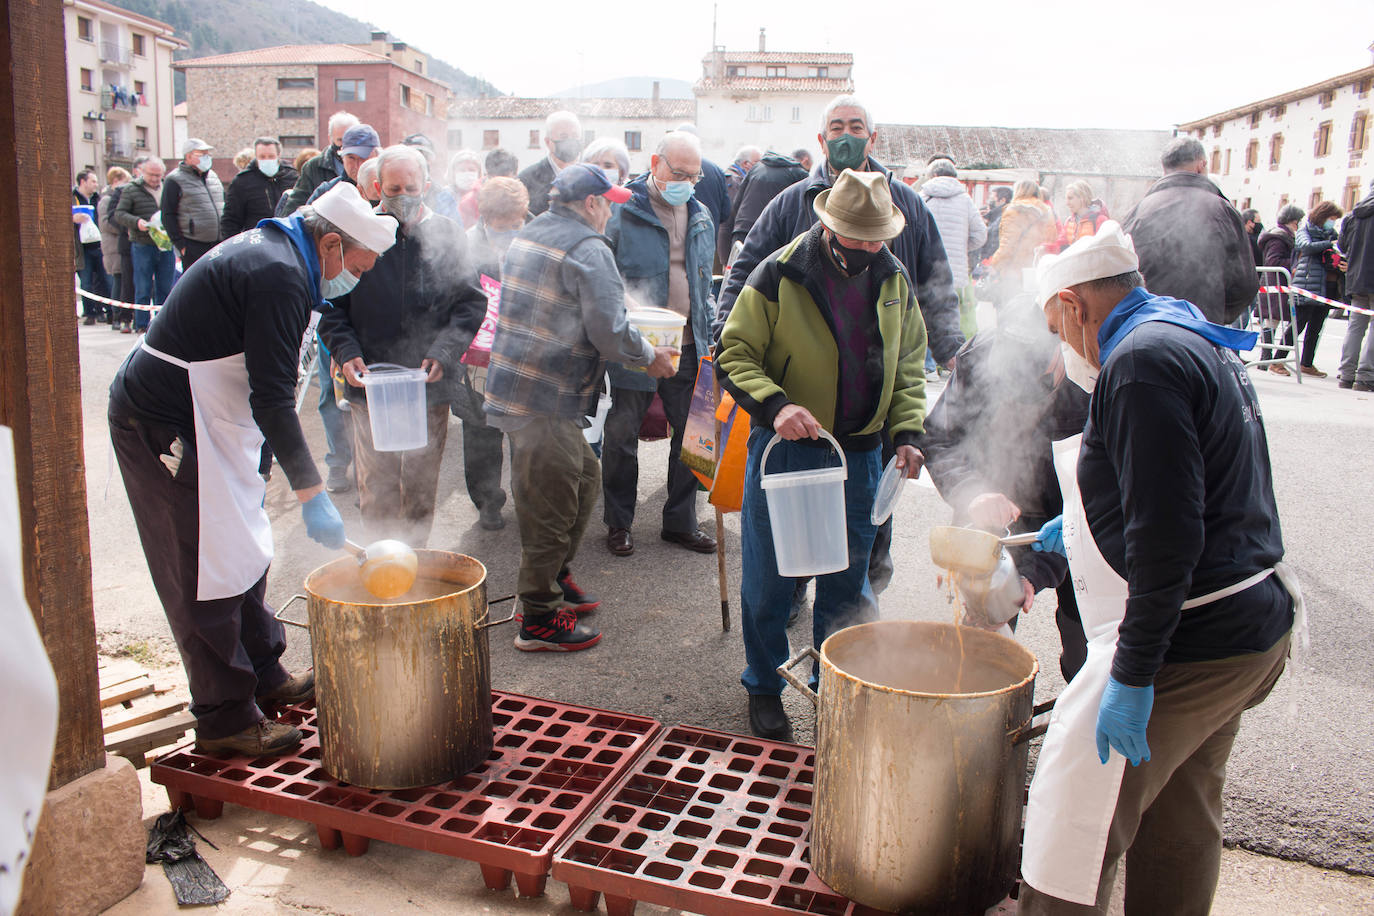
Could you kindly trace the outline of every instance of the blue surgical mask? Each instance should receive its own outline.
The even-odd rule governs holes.
[[[280,159],[271,159],[267,160],[257,160],[258,169],[266,177],[273,177],[277,174],[280,164]]]
[[[694,195],[694,184],[689,181],[669,181],[661,191],[662,198],[670,205],[675,206],[684,204]]]
[[[1335,225],[1336,225],[1334,220],[1328,220],[1323,223],[1323,228],[1329,231],[1334,229]]]
[[[212,163],[212,158],[208,153],[199,157],[199,167],[202,172],[207,172],[210,170]]]
[[[322,283],[322,296],[327,300],[333,301],[350,293],[358,283],[360,278],[348,271],[345,266],[333,279],[324,279]]]

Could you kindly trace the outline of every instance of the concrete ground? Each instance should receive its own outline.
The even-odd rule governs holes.
[[[1302,578],[1312,619],[1312,649],[1295,677],[1286,676],[1267,703],[1247,715],[1229,769],[1226,825],[1228,846],[1215,912],[1374,913],[1374,807],[1367,754],[1374,745],[1374,671],[1364,651],[1374,578],[1358,521],[1374,514],[1374,396],[1337,390],[1333,371],[1346,324],[1329,320],[1317,363],[1334,376],[1301,384],[1266,373],[1253,374],[1266,420],[1288,556]],[[721,632],[715,558],[686,552],[657,538],[667,443],[643,444],[635,555],[620,560],[607,553],[598,512],[574,569],[579,582],[605,601],[591,621],[606,634],[601,646],[572,656],[518,653],[509,627],[491,631],[493,687],[736,732],[747,731],[743,692],[736,680],[744,662],[738,623],[738,515],[725,517],[732,631]],[[221,821],[196,823],[222,850],[202,849],[235,893],[222,907],[229,912],[389,913],[428,909],[459,913],[568,913],[566,890],[552,881],[547,899],[526,901],[484,891],[475,865],[381,844],[359,860],[320,851],[311,827],[229,806]],[[80,329],[88,486],[97,624],[103,650],[166,659],[165,677],[178,676],[175,651],[153,590],[110,450],[104,419],[107,383],[134,340],[97,326]],[[929,560],[925,533],[950,515],[933,489],[909,484],[896,513],[895,578],[881,600],[885,617],[948,620],[950,612]],[[454,421],[441,477],[439,510],[429,546],[473,555],[487,565],[492,598],[513,592],[520,544],[513,522],[499,533],[480,530],[461,478],[461,427]],[[306,574],[335,556],[307,539],[294,499],[278,471],[267,494],[278,550],[269,583],[269,600],[278,605],[298,590]],[[1061,688],[1051,602],[1042,598],[1020,626],[1019,636],[1042,660],[1036,698],[1054,697]],[[164,878],[151,869],[142,889],[112,913],[171,912],[171,898]],[[805,700],[790,692],[786,699],[801,743],[813,740],[814,716]],[[293,629],[286,660],[293,669],[310,665],[309,638]],[[316,411],[307,408],[302,421],[321,464],[324,439]],[[336,499],[355,539],[363,534],[351,496]],[[144,808],[150,818],[166,808],[165,794],[150,786]],[[809,616],[794,630],[794,644],[807,639]],[[700,500],[701,521],[709,530],[713,519],[704,498]]]

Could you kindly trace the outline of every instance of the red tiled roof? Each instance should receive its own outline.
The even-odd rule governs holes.
[[[833,95],[854,92],[853,79],[841,78],[736,77],[726,77],[721,79],[703,78],[694,83],[693,92],[698,95],[709,92],[726,93],[733,91],[746,92],[812,92]]]
[[[727,51],[719,53],[723,62],[730,63],[783,64],[852,65],[854,59],[852,53],[824,52],[813,52]],[[714,60],[714,55],[708,54],[702,59],[705,64]]]
[[[568,110],[582,118],[659,119],[689,121],[695,118],[696,104],[694,99],[661,99],[657,102],[646,98],[605,98],[595,99],[497,97],[493,98],[460,99],[450,104],[449,118],[476,120],[491,119],[533,120],[544,118],[555,111]]]
[[[287,45],[174,61],[173,66],[179,69],[217,67],[247,67],[269,65],[372,63],[394,62],[384,55],[346,44],[312,44],[308,45]]]
[[[1155,177],[1160,174],[1159,155],[1172,136],[1169,131],[1090,129],[1003,128],[999,127],[877,124],[874,154],[881,162],[893,165],[925,167],[932,155],[948,155],[960,168],[979,163],[1007,169],[1027,169],[1066,174]]]

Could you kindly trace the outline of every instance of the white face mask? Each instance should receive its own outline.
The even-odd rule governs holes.
[[[477,173],[465,170],[455,173],[453,180],[453,185],[456,190],[463,192],[469,191],[477,185],[478,179]]]
[[[1079,354],[1067,342],[1060,340],[1066,376],[1075,384],[1090,395],[1095,387],[1099,372],[1087,359]]]
[[[265,176],[270,178],[276,175],[278,171],[280,163],[279,159],[259,159],[257,163],[259,171]]]
[[[618,186],[620,183],[620,174],[618,168],[607,168],[603,167],[602,169],[607,179],[612,186]]]

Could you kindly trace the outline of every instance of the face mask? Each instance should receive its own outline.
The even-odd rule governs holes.
[[[466,192],[477,186],[478,176],[476,173],[469,171],[461,171],[454,176],[453,183],[453,187],[460,192]]]
[[[408,225],[415,221],[419,216],[423,207],[423,198],[418,196],[401,195],[391,196],[383,195],[381,199],[386,212],[392,214],[404,225]]]
[[[861,249],[853,249],[840,245],[834,237],[830,236],[830,250],[835,260],[845,274],[851,277],[857,276],[869,267],[878,254]]]
[[[1061,339],[1060,344],[1064,362],[1065,374],[1076,385],[1089,394],[1093,392],[1100,370],[1092,365],[1088,359],[1077,352],[1065,341]],[[1083,342],[1086,350],[1086,329],[1081,329],[1083,333]]]
[[[576,161],[582,152],[582,143],[577,137],[571,137],[555,141],[553,145],[555,158],[564,163],[571,163]]]
[[[258,170],[265,176],[270,178],[275,176],[279,169],[280,163],[280,159],[270,159],[268,160],[257,160]]]
[[[694,185],[688,181],[669,181],[661,191],[662,198],[670,205],[675,206],[684,204],[694,195]]]
[[[1335,220],[1328,220],[1323,223],[1323,228],[1329,231],[1334,229],[1335,225]]]
[[[603,168],[603,172],[612,186],[618,186],[620,182],[620,174],[618,168]]]
[[[200,156],[198,161],[199,165],[199,169],[203,172],[207,172],[210,170],[212,162],[212,158],[209,154]]]
[[[351,292],[358,283],[360,278],[354,275],[344,267],[337,276],[331,279],[324,279],[322,283],[322,297],[328,300],[335,300],[344,296]]]
[[[847,134],[827,141],[827,158],[831,167],[838,173],[846,169],[860,169],[866,162],[865,150],[868,142],[867,138],[862,138]]]

